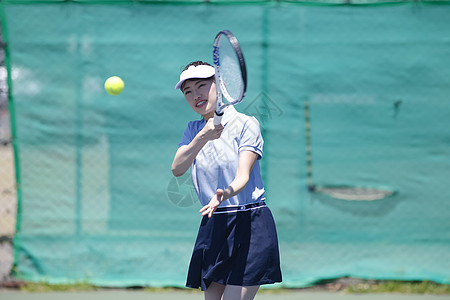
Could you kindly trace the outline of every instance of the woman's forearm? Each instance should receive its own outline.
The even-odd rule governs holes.
[[[210,118],[207,122],[204,127],[194,138],[188,145],[181,146],[177,151],[171,168],[174,175],[178,177],[182,175],[189,169],[197,155],[203,147],[208,141],[213,140],[219,138],[224,128],[222,124],[218,125],[214,125],[213,118]]]
[[[223,198],[222,201],[223,201],[232,197],[239,194],[246,186],[249,180],[249,176],[244,174],[242,175],[237,175],[230,185],[224,190]]]
[[[250,175],[254,165],[258,157],[257,153],[250,151],[242,151],[239,155],[239,160],[238,169],[236,175],[234,179],[230,184],[224,191],[223,197],[222,201],[232,197],[240,193],[246,186],[249,181]]]
[[[181,176],[189,169],[193,162],[196,157],[202,148],[207,142],[203,135],[199,134],[192,140],[190,144],[182,146],[179,148],[175,155],[172,166],[172,172],[176,177]]]

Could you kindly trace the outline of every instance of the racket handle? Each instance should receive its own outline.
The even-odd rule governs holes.
[[[219,115],[218,115],[216,111],[215,110],[214,119],[214,125],[216,126],[220,124],[223,116],[223,113]]]

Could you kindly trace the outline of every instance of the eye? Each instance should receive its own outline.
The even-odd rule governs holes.
[[[190,91],[186,91],[185,90],[184,95],[186,95],[192,92]]]

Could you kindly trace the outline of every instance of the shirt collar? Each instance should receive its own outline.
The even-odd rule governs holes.
[[[232,120],[237,113],[236,108],[235,110],[234,106],[230,105],[225,110],[222,118],[221,123],[222,124],[225,126],[228,122]],[[203,118],[201,118],[201,121],[205,124],[206,124],[206,120]]]
[[[234,106],[231,105],[227,107],[222,118],[222,119],[221,123],[225,126],[228,122],[232,120],[237,113],[236,108],[235,110]]]

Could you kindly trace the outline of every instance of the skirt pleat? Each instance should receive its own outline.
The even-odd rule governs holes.
[[[264,206],[249,210],[230,213],[216,214],[210,219],[205,215],[201,223],[189,267],[186,286],[206,290],[213,281],[223,285],[252,286],[256,285],[269,284],[282,281],[277,234],[273,217],[268,207]]]

